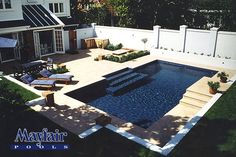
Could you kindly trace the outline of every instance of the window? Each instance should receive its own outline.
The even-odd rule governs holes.
[[[55,48],[56,52],[63,52],[64,51],[63,44],[63,35],[61,30],[55,30]]]
[[[53,3],[49,3],[49,9],[52,13],[53,11]]]
[[[64,13],[64,4],[62,3],[49,3],[49,7],[50,11],[52,11],[54,13]]]
[[[11,4],[11,0],[0,0],[0,9],[11,9],[12,8]]]
[[[54,13],[58,13],[59,12],[58,3],[54,3]]]
[[[64,8],[63,3],[59,3],[60,8],[60,12],[64,12]]]

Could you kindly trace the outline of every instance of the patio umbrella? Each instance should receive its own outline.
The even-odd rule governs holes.
[[[12,48],[16,47],[17,41],[18,40],[6,38],[2,37],[0,37],[0,48]]]

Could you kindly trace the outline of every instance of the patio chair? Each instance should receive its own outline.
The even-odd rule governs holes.
[[[39,80],[35,79],[30,75],[28,74],[23,75],[20,79],[23,81],[21,82],[23,82],[30,85],[30,86],[35,87],[51,88],[55,87],[55,80]]]
[[[49,69],[53,69],[53,59],[52,58],[48,58],[47,61],[47,68]]]
[[[67,84],[68,84],[68,82],[72,81],[73,76],[74,77],[73,75],[63,74],[53,74],[49,71],[46,69],[44,69],[40,71],[40,74],[45,78],[41,78],[39,79],[44,79],[48,80],[46,79],[50,80],[63,81]]]

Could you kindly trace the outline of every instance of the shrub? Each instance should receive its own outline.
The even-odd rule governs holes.
[[[217,74],[217,77],[220,77],[220,81],[223,83],[226,83],[229,76],[229,75],[224,72],[221,72]]]
[[[229,77],[229,75],[224,72],[221,72],[217,74],[217,77]]]
[[[150,53],[149,51],[140,51],[136,52],[132,52],[127,54],[125,54],[120,57],[112,55],[108,55],[103,58],[106,60],[122,63],[133,59],[134,59],[147,55],[151,54]]]
[[[105,60],[114,61],[115,62],[119,62],[119,57],[117,57],[113,55],[108,55],[104,57]]]
[[[121,49],[123,46],[121,43],[115,46],[115,50]]]
[[[220,88],[220,83],[218,82],[208,81],[208,86],[214,90],[218,90],[216,89]]]
[[[109,44],[104,48],[107,50],[114,51],[114,45],[113,44]]]
[[[127,56],[127,60],[131,60],[135,58],[135,54],[133,53],[129,53]]]
[[[121,44],[116,45],[110,44],[107,45],[104,49],[108,50],[113,51],[120,49],[124,46],[120,43]]]
[[[57,68],[52,69],[51,72],[55,74],[60,74],[65,73],[70,71],[65,67],[61,67],[57,66]]]
[[[120,58],[119,62],[122,63],[128,60],[127,56],[126,55],[122,55]]]

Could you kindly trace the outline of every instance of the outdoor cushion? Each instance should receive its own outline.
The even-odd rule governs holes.
[[[34,80],[34,79],[31,75],[27,74],[26,74],[22,76],[21,79],[24,83],[36,86],[44,85],[45,86],[55,86],[55,80]]]
[[[71,80],[73,76],[73,75],[59,74],[53,74],[48,78],[52,79],[56,79],[61,80],[71,81]]]
[[[29,84],[33,81],[34,81],[34,78],[31,76],[27,74],[24,75],[20,78],[24,83]]]
[[[34,81],[29,84],[32,85],[36,85],[41,86],[39,85],[51,86],[55,86],[55,80],[34,80]]]
[[[71,81],[72,77],[75,77],[73,75],[63,74],[53,74],[49,71],[45,69],[43,70],[42,71],[41,69],[40,74],[44,77],[52,79],[59,80]]]
[[[44,69],[40,71],[40,74],[44,77],[49,77],[53,74],[51,72],[45,69]]]

